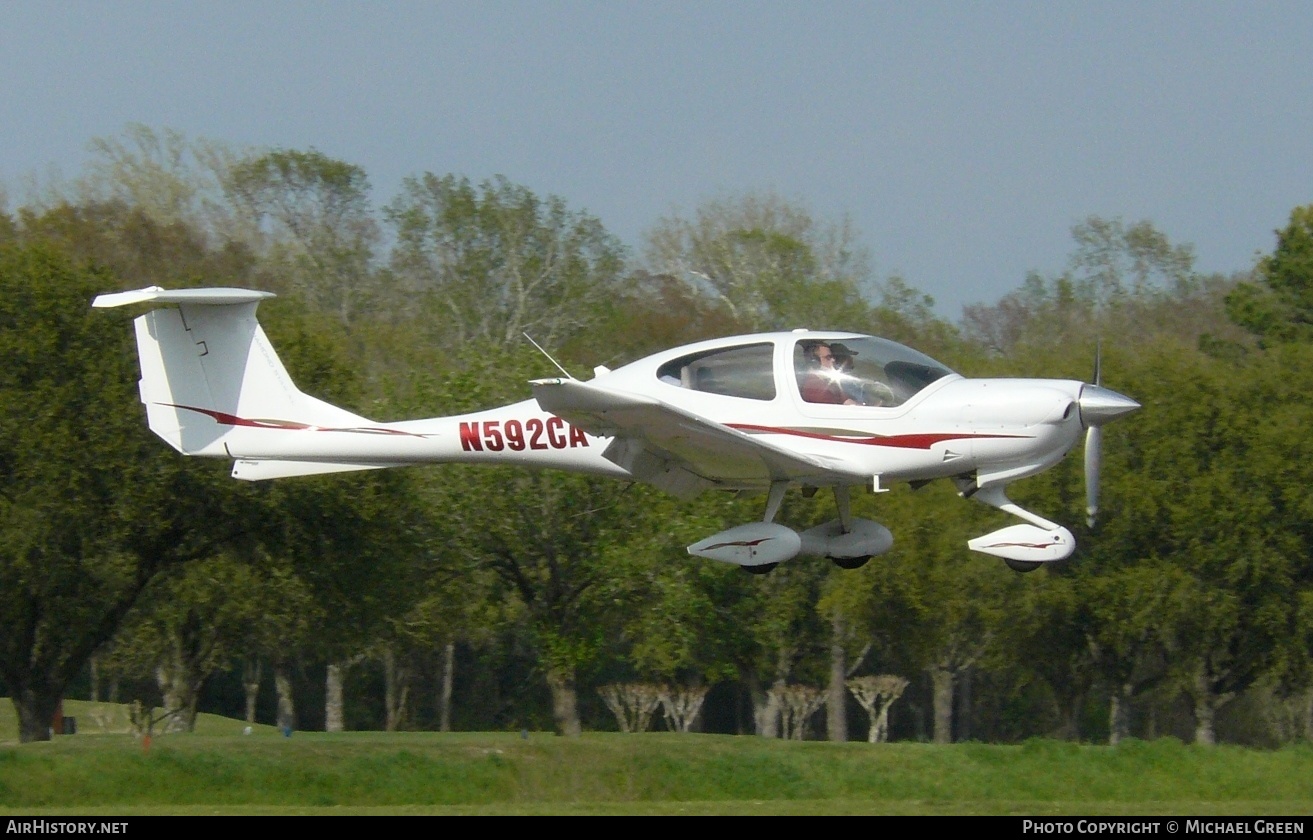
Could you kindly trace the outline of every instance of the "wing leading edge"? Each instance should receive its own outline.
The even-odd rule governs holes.
[[[638,478],[682,498],[691,498],[703,490],[760,488],[779,481],[819,484],[833,483],[833,474],[839,465],[788,450],[648,396],[610,389],[596,383],[562,378],[532,381],[533,395],[542,408],[593,435],[614,438],[603,455]]]

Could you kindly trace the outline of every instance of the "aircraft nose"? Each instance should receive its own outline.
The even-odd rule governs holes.
[[[1081,389],[1080,396],[1078,401],[1082,424],[1087,427],[1099,426],[1139,409],[1141,405],[1129,397],[1098,385],[1084,384]]]

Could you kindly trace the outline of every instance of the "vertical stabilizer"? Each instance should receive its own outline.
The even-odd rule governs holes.
[[[255,318],[258,302],[272,294],[238,289],[165,290],[158,288],[98,296],[92,306],[109,307],[145,302],[178,304],[176,308],[156,308],[134,320],[141,368],[140,397],[146,408],[150,429],[182,453],[194,455],[228,456],[223,439],[236,427],[275,428],[359,424],[368,420],[299,392]]]

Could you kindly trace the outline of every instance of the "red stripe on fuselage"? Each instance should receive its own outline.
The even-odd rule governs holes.
[[[774,427],[749,424],[726,424],[731,428],[749,433],[782,434],[827,441],[899,448],[930,449],[934,444],[950,440],[985,439],[1010,439],[1024,437],[1017,435],[970,434],[958,433],[927,433],[889,436],[872,435],[865,437],[848,437],[781,427]]]
[[[268,419],[244,418],[223,412],[178,404],[159,404],[166,406],[200,413],[210,417],[220,424],[274,430],[343,432],[410,436],[423,438],[427,436],[398,430],[375,427],[323,427],[292,421]]]

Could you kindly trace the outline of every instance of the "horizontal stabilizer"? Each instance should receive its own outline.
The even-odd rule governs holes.
[[[169,290],[157,286],[116,293],[101,294],[94,299],[92,306],[98,308],[108,308],[146,302],[203,305],[224,305],[257,302],[269,298],[274,297],[274,293],[235,288],[206,288]]]
[[[233,478],[251,481],[257,481],[280,478],[376,469],[396,465],[392,463],[382,464],[368,464],[310,461],[282,460],[254,460],[243,459],[235,461],[232,473]]]

